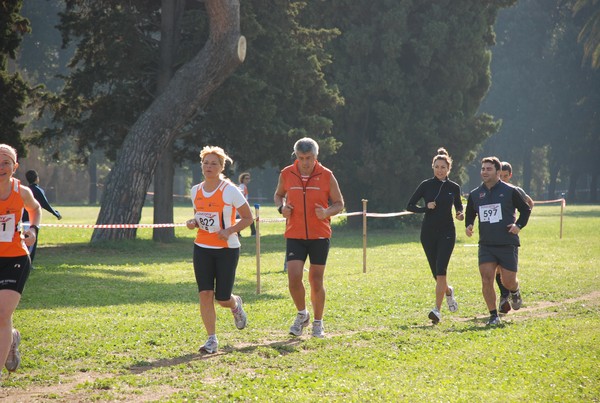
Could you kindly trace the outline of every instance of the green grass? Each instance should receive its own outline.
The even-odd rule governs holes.
[[[35,267],[13,320],[22,333],[22,368],[9,377],[3,376],[0,398],[8,396],[17,401],[322,401],[498,402],[502,401],[551,402],[600,402],[600,238],[600,206],[566,206],[563,239],[559,239],[559,206],[536,206],[528,226],[523,230],[519,272],[525,307],[504,317],[502,326],[487,329],[484,324],[487,317],[477,266],[477,237],[467,238],[459,222],[457,244],[450,264],[449,281],[455,287],[460,311],[451,314],[444,306],[442,322],[433,327],[426,316],[434,301],[434,285],[419,240],[419,228],[399,225],[402,229],[369,231],[367,273],[363,273],[362,231],[336,226],[326,273],[327,301],[325,319],[327,339],[293,338],[286,333],[295,314],[282,270],[284,249],[283,223],[261,223],[261,293],[256,295],[256,258],[254,238],[244,237],[235,291],[243,296],[249,319],[248,329],[237,331],[229,311],[218,308],[219,355],[204,357],[196,353],[206,336],[200,319],[192,263],[193,232],[177,227],[177,242],[159,245],[151,241],[152,229],[139,229],[137,241],[88,245],[92,229],[42,227]],[[98,208],[62,206],[63,223],[95,223]],[[191,208],[176,208],[175,222],[187,220]],[[278,217],[273,207],[261,208],[262,217]],[[142,223],[152,222],[152,209],[145,209]],[[46,214],[45,223],[58,223]]]

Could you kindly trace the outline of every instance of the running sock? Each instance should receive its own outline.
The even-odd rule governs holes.
[[[313,323],[319,325],[317,324],[322,324],[323,320],[322,319],[320,320],[314,320]]]
[[[300,315],[306,316],[308,313],[309,312],[305,309],[301,311],[298,311],[298,314],[302,314]]]
[[[212,340],[217,341],[217,337],[216,334],[211,334],[213,335],[209,335],[208,338],[210,340]]]
[[[496,316],[497,318],[498,314],[498,310],[496,309],[492,310],[489,311],[491,316]]]
[[[506,297],[509,295],[509,291],[502,283],[501,279],[501,275],[500,273],[496,273],[496,282],[500,290],[500,293],[502,297]]]

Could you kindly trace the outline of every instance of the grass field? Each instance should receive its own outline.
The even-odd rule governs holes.
[[[326,273],[327,302],[325,315],[326,339],[289,336],[287,331],[296,313],[287,290],[286,275],[282,273],[284,248],[282,223],[261,224],[261,293],[256,295],[256,257],[254,239],[245,234],[235,290],[243,296],[250,323],[244,331],[237,330],[227,309],[217,309],[220,353],[209,357],[196,353],[206,336],[200,319],[192,263],[193,232],[177,227],[178,240],[170,245],[151,242],[152,229],[139,229],[137,241],[88,245],[92,229],[42,227],[35,266],[13,320],[22,333],[22,365],[16,373],[1,378],[0,399],[15,401],[89,402],[96,401],[323,401],[494,402],[600,402],[600,206],[566,206],[563,239],[559,239],[559,205],[535,207],[529,225],[523,230],[519,274],[525,307],[504,317],[501,327],[485,327],[487,316],[477,266],[477,236],[467,238],[459,222],[457,244],[450,264],[449,279],[456,291],[460,311],[451,314],[444,305],[441,324],[432,326],[426,316],[434,303],[434,285],[419,240],[419,229],[400,225],[401,230],[369,231],[367,274],[362,271],[362,231],[336,227]],[[60,223],[95,223],[98,208],[58,206],[64,218]],[[175,222],[187,220],[190,208],[176,208]],[[261,209],[261,217],[277,217],[273,207]],[[152,209],[145,209],[142,223],[152,222]],[[45,214],[45,223],[58,223],[50,214]]]

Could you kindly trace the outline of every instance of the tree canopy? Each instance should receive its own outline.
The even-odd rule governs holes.
[[[216,93],[210,102],[182,129],[174,146],[178,159],[196,161],[199,147],[206,142],[219,141],[242,166],[257,166],[279,154],[282,160],[281,142],[288,144],[300,133],[328,133],[333,123],[323,114],[342,102],[335,88],[329,88],[320,70],[331,61],[323,49],[324,43],[336,34],[335,30],[315,30],[300,26],[298,19],[304,5],[280,0],[268,7],[263,1],[253,0],[244,4],[240,11],[241,28],[248,39],[248,59]],[[104,149],[110,159],[114,159],[129,128],[155,97],[158,65],[160,4],[141,1],[122,5],[118,2],[106,0],[80,5],[73,1],[59,25],[66,43],[77,39],[77,51],[70,64],[72,71],[66,79],[66,86],[54,105],[55,127],[46,131],[45,138],[68,135],[77,137],[80,152],[85,155],[87,147]],[[208,22],[205,10],[188,1],[181,25],[182,32],[176,47],[176,70],[205,44],[208,33]]]
[[[491,92],[481,108],[486,111],[492,111],[505,122],[499,133],[484,145],[485,154],[494,152],[503,158],[511,161],[514,168],[523,172],[522,186],[527,190],[535,190],[537,198],[544,196],[538,193],[547,190],[550,198],[554,198],[560,172],[570,186],[575,186],[580,175],[586,172],[597,178],[598,171],[595,167],[600,144],[598,140],[600,100],[600,73],[583,62],[584,50],[577,42],[578,35],[590,16],[583,13],[573,15],[571,2],[555,0],[555,7],[548,7],[548,2],[541,0],[522,0],[516,6],[501,13],[498,19],[497,30],[499,35],[492,66],[495,78]],[[576,196],[574,187],[570,191],[569,199],[574,202]],[[535,189],[530,188],[533,182],[545,184]],[[536,161],[536,153],[542,155]]]
[[[269,160],[285,159],[283,150],[300,134],[306,133],[327,135],[333,122],[324,114],[342,102],[335,88],[329,88],[320,69],[330,61],[323,49],[323,43],[337,33],[332,30],[311,30],[298,23],[303,4],[278,1],[275,9],[255,0],[242,9],[241,24],[250,41],[250,56],[241,70],[224,83],[209,104],[204,104],[175,134],[174,150],[178,161],[197,161],[198,151],[203,144],[215,142],[225,147],[241,166],[258,166]],[[82,159],[93,149],[103,149],[109,158],[115,159],[125,137],[138,117],[156,98],[160,46],[158,41],[161,9],[157,3],[130,2],[125,6],[113,1],[95,2],[70,2],[59,26],[67,42],[78,39],[77,51],[70,65],[72,72],[67,78],[64,91],[50,103],[56,125],[45,131],[42,141],[63,136],[75,136]],[[174,44],[175,61],[173,66],[176,71],[198,51],[208,38],[209,22],[205,10],[194,3],[185,8],[178,42]],[[335,149],[335,143],[329,139],[330,150]]]
[[[483,143],[505,123],[500,133],[511,133],[510,140],[521,156],[522,165],[543,146],[550,153],[561,150],[560,157],[547,157],[550,164],[560,160],[563,171],[581,171],[594,153],[596,89],[597,76],[582,68],[583,48],[575,45],[590,14],[572,12],[574,2],[555,1],[558,7],[545,7],[541,0],[524,0],[501,15],[520,9],[519,18],[498,25],[498,44],[494,27],[499,10],[515,4],[515,0],[478,1],[474,0],[428,2],[377,0],[368,4],[343,0],[304,2],[249,0],[241,4],[239,23],[247,42],[247,58],[190,115],[162,133],[173,140],[174,160],[180,163],[197,162],[199,148],[208,143],[225,147],[241,169],[289,163],[292,143],[304,134],[316,138],[322,146],[321,160],[335,171],[350,210],[360,209],[360,199],[370,199],[370,210],[391,211],[402,209],[413,188],[430,174],[430,160],[439,146],[446,147],[454,159],[452,178],[464,182],[464,167],[472,160]],[[71,136],[76,139],[80,155],[85,158],[92,150],[102,150],[115,162],[130,150],[124,141],[161,95],[159,83],[162,6],[157,2],[100,0],[95,2],[70,0],[59,25],[66,44],[78,44],[63,90],[49,104],[54,122],[41,139]],[[180,1],[183,8],[171,67],[177,72],[197,56],[209,38],[210,26],[206,3]],[[495,65],[493,88],[504,91],[497,101],[480,106],[490,87],[492,51]],[[135,190],[142,195],[154,168],[147,166]],[[581,133],[577,140],[563,141],[567,131]],[[130,210],[130,197],[112,203]],[[504,147],[493,139],[484,147]],[[501,54],[515,44],[508,59]],[[137,142],[149,141],[141,132]],[[136,210],[144,202],[136,196]]]
[[[432,2],[410,1],[379,1],[367,3],[348,0],[320,2],[319,19],[326,27],[338,27],[342,33],[330,46],[335,63],[327,69],[328,77],[339,86],[346,103],[334,117],[334,135],[344,144],[339,153],[344,157],[331,161],[336,170],[350,210],[358,209],[362,198],[369,198],[371,208],[384,211],[395,211],[402,209],[415,186],[430,173],[430,162],[438,147],[445,146],[455,160],[454,172],[459,173],[461,166],[473,156],[472,150],[498,129],[498,123],[490,115],[476,113],[490,85],[490,48],[494,43],[493,26],[498,10],[515,2],[505,1],[440,1]]]
[[[9,73],[9,60],[15,60],[18,48],[24,35],[30,32],[29,21],[20,14],[22,4],[21,0],[0,2],[0,113],[0,143],[10,144],[16,149],[20,157],[26,156],[26,149],[24,141],[21,135],[23,128],[27,125],[20,119],[24,114],[24,110],[32,90],[29,85],[18,72]]]

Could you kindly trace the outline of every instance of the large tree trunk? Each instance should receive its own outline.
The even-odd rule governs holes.
[[[164,223],[173,223],[174,219],[173,208],[174,165],[173,160],[173,143],[171,142],[165,148],[159,159],[154,177],[154,213],[153,215],[155,224]],[[165,228],[153,228],[153,240],[157,242],[171,242],[175,240],[175,232],[173,227]]]
[[[89,182],[88,197],[88,201],[89,205],[96,205],[97,201],[97,183],[98,179],[97,174],[97,161],[96,152],[92,152],[90,155],[87,166],[90,183]]]
[[[161,9],[161,31],[160,54],[160,64],[157,85],[157,94],[164,93],[174,73],[175,57],[180,39],[180,26],[186,0],[162,0]],[[172,223],[174,219],[173,210],[173,179],[174,175],[173,152],[173,142],[171,141],[164,149],[159,160],[154,177],[154,223]],[[175,232],[173,227],[153,228],[153,240],[159,242],[171,242],[175,240]]]
[[[99,213],[97,224],[135,224],[139,223],[146,194],[160,156],[165,147],[173,140],[178,130],[203,106],[207,103],[209,97],[244,60],[246,47],[245,38],[240,35],[239,0],[204,0],[210,24],[209,39],[201,51],[193,59],[178,70],[166,89],[135,122],[125,139],[114,166],[108,178]],[[91,242],[106,240],[135,239],[137,229],[110,229],[96,228],[93,233]]]
[[[528,141],[524,151],[523,158],[523,188],[527,193],[531,193],[531,191],[532,167],[531,161],[532,155],[532,147]]]

